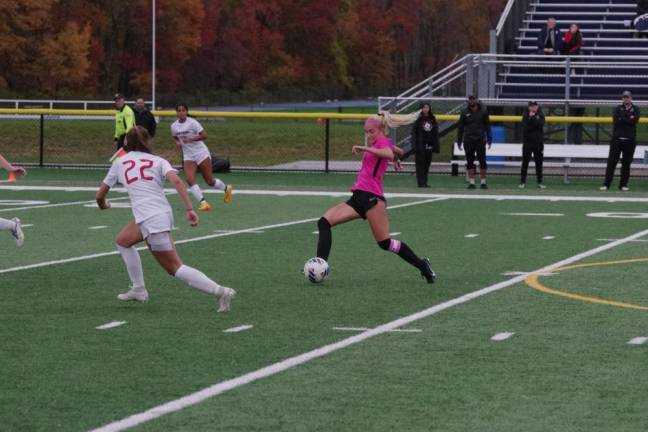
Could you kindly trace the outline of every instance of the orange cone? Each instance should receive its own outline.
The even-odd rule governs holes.
[[[11,171],[13,172],[9,172],[8,178],[8,182],[14,182],[16,181],[16,177],[15,172]]]

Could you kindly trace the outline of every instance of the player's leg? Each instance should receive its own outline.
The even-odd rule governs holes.
[[[610,145],[608,158],[605,177],[604,184],[601,188],[603,190],[609,189],[613,179],[615,173],[616,167],[620,157],[621,151],[621,145],[617,139],[613,139]]]
[[[149,235],[146,240],[152,254],[161,266],[171,275],[181,280],[190,286],[206,293],[214,295],[217,299],[219,304],[218,312],[227,312],[230,307],[231,299],[235,296],[236,292],[232,289],[220,285],[195,268],[183,264],[175,249],[173,242],[168,231]]]
[[[224,192],[224,202],[229,203],[232,198],[232,184],[226,184],[221,180],[212,176],[212,160],[208,157],[199,163],[198,167],[206,183],[210,186],[216,189]]]
[[[522,152],[521,174],[520,181],[520,188],[524,187],[526,183],[529,163],[531,158],[531,152],[532,154],[531,146],[523,143]]]
[[[630,176],[630,169],[631,165],[634,155],[636,144],[634,141],[630,141],[623,143],[621,162],[621,174],[619,188],[623,190],[627,190],[629,180]]]
[[[476,168],[474,163],[475,159],[475,149],[473,143],[469,142],[464,142],[464,147],[466,159],[466,163],[469,182],[468,189],[475,189],[475,168]]]
[[[538,187],[545,188],[543,181],[543,157],[544,159],[543,148],[544,146],[541,144],[535,148],[533,154],[535,163],[536,175],[537,179]]]
[[[20,219],[16,218],[11,219],[11,220],[0,218],[0,230],[5,231],[3,230],[9,231],[15,239],[16,244],[17,248],[23,246],[24,242],[24,236],[21,224]]]
[[[210,209],[209,205],[204,198],[204,196],[200,187],[196,181],[196,175],[198,168],[198,166],[195,161],[191,160],[183,160],[183,169],[185,173],[185,178],[187,182],[189,191],[199,203],[199,210],[206,211]]]
[[[148,301],[148,293],[145,287],[143,272],[140,256],[134,245],[142,241],[143,237],[138,225],[134,221],[130,221],[118,234],[116,240],[116,246],[124,262],[131,282],[129,291],[118,295],[118,299],[124,301],[136,300],[139,301]]]
[[[476,144],[476,151],[480,166],[480,179],[481,189],[488,189],[486,177],[487,177],[487,171],[486,148],[486,144],[483,142]]]
[[[328,210],[318,221],[318,231],[319,233],[317,249],[317,256],[325,260],[328,260],[332,244],[332,237],[331,228],[336,225],[341,224],[360,217],[357,211],[352,208],[348,203],[341,203]]]
[[[417,268],[429,283],[433,283],[436,276],[430,267],[429,259],[425,258],[419,258],[404,242],[390,238],[389,225],[386,209],[386,203],[379,200],[377,204],[367,211],[367,219],[378,245],[381,249],[395,253],[408,263]]]

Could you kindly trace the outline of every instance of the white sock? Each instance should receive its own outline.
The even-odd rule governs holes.
[[[200,188],[197,184],[194,184],[194,185],[188,188],[188,189],[193,196],[199,201],[202,201],[203,199],[203,194]]]
[[[486,184],[486,180],[485,178],[481,178],[480,180],[481,184]]]
[[[127,269],[128,274],[131,281],[132,288],[136,291],[144,290],[145,285],[141,260],[138,251],[133,247],[126,248],[119,245],[117,245],[117,249],[122,257]]]
[[[470,178],[469,181],[469,183],[474,185],[475,183],[475,182],[474,178]]]
[[[218,190],[224,191],[226,190],[226,186],[224,182],[217,178],[215,178],[214,181],[215,181],[212,187]]]
[[[215,282],[198,270],[186,265],[182,265],[177,271],[174,276],[178,278],[193,287],[209,294],[214,294],[221,295],[224,290],[222,286]]]
[[[15,229],[16,225],[14,221],[6,219],[0,218],[0,230],[11,230]]]

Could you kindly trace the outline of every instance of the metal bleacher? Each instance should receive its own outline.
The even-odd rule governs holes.
[[[518,12],[520,25],[514,44],[507,44],[509,48],[513,45],[515,53],[527,58],[498,64],[495,95],[502,98],[517,97],[581,99],[618,99],[622,89],[630,89],[637,98],[648,99],[648,38],[639,37],[630,24],[636,15],[637,3],[631,0],[571,0],[567,3],[559,3],[554,0],[534,0],[526,5],[526,10]],[[584,41],[580,56],[560,56],[538,55],[537,38],[549,17],[553,17],[564,34],[572,23],[579,24]]]

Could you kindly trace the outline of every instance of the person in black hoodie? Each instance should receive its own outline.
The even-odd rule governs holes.
[[[469,96],[468,105],[465,109],[461,111],[458,127],[457,143],[459,150],[464,144],[469,181],[468,189],[475,189],[475,172],[476,168],[474,162],[476,157],[478,159],[480,166],[481,189],[488,189],[486,181],[487,169],[485,136],[487,141],[489,150],[492,144],[492,132],[487,109],[480,104],[475,96]]]
[[[439,153],[439,134],[437,121],[431,109],[431,105],[427,102],[422,104],[420,115],[412,126],[411,137],[412,148],[415,152],[416,172],[418,187],[424,188],[428,188],[428,174],[432,159],[432,153]]]
[[[155,137],[156,128],[157,124],[153,115],[148,109],[145,104],[143,97],[138,97],[134,106],[133,109],[134,112],[136,125],[144,127],[148,132],[151,138]]]
[[[617,164],[621,156],[621,177],[619,189],[623,191],[629,191],[628,184],[630,173],[630,167],[633,159],[636,146],[636,126],[640,118],[640,109],[632,103],[632,97],[631,92],[626,90],[622,93],[623,103],[615,108],[613,115],[613,131],[607,163],[606,173],[604,183],[600,190],[608,190],[612,182]]]
[[[546,188],[543,183],[543,172],[542,170],[544,145],[543,140],[543,129],[545,121],[545,117],[535,100],[528,103],[528,109],[523,115],[522,121],[523,129],[522,163],[521,168],[521,181],[519,187],[525,188],[528,168],[532,155],[534,160],[538,187],[542,189]]]

